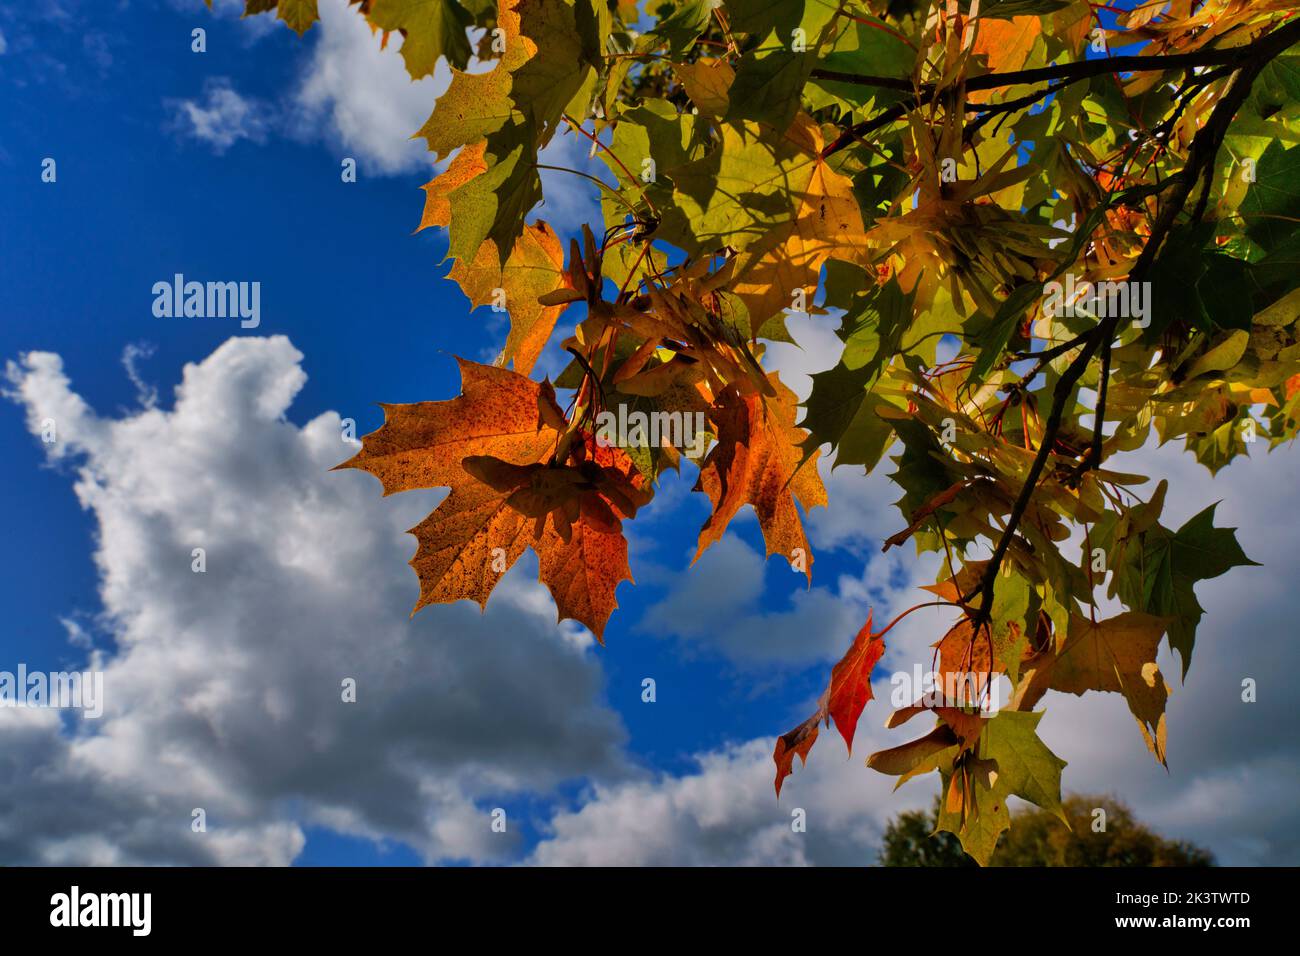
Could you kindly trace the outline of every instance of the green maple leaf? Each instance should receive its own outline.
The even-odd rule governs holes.
[[[1245,234],[1265,250],[1270,250],[1293,233],[1296,220],[1300,217],[1300,145],[1287,148],[1275,139],[1260,157],[1256,171],[1256,180],[1250,186],[1240,206],[1240,211],[1246,222]]]
[[[724,0],[732,31],[757,36],[766,36],[776,30],[779,42],[789,45],[794,29],[802,29],[807,43],[811,46],[838,11],[840,5],[830,0]]]
[[[512,148],[508,142],[503,148],[510,150],[490,164],[488,170],[452,192],[449,197],[452,211],[448,255],[454,258],[472,261],[484,240],[491,239],[496,243],[502,264],[508,259],[517,238],[522,232],[526,215],[542,197],[540,179],[525,143],[517,141]]]
[[[873,287],[853,300],[837,334],[846,344],[841,360],[850,369],[866,368],[873,376],[878,376],[890,359],[900,351],[904,336],[912,325],[915,291],[906,295],[894,277],[886,285]]]
[[[708,134],[706,121],[701,116],[678,112],[671,104],[657,100],[649,100],[643,105],[625,111],[620,115],[609,151],[601,150],[597,154],[625,187],[648,191],[663,187],[661,174],[699,158],[703,153]],[[642,179],[645,159],[653,159],[656,173],[653,183]]]
[[[985,726],[980,755],[986,759],[995,759],[998,764],[999,784],[1005,785],[1010,792],[1058,816],[1063,822],[1067,822],[1061,802],[1061,773],[1067,763],[1051,752],[1038,736],[1036,729],[1043,715],[1039,713],[1003,711]]]
[[[412,80],[417,80],[433,73],[439,59],[446,58],[450,64],[463,69],[469,61],[470,49],[466,29],[473,21],[470,13],[453,0],[375,0],[369,11],[370,22],[384,31],[402,31],[404,38],[400,51]]]
[[[1042,713],[1003,711],[985,725],[981,738],[979,753],[981,761],[992,761],[997,765],[990,781],[972,780],[973,808],[968,801],[964,818],[945,805],[941,807],[938,828],[958,835],[966,852],[986,866],[1001,833],[1011,826],[1007,800],[1013,794],[1052,813],[1068,824],[1061,801],[1061,772],[1067,764],[1048,749],[1035,732]],[[946,793],[951,777],[946,773],[943,777]]]
[[[803,88],[817,62],[817,57],[810,47],[807,51],[792,51],[783,47],[774,32],[758,48],[742,54],[730,93],[729,109],[726,117],[728,121],[754,120],[768,124],[778,132],[788,129],[800,107]]]
[[[897,351],[902,338],[911,326],[915,293],[904,294],[896,280],[849,296],[846,304],[843,288],[861,288],[866,281],[866,272],[856,266],[832,260],[827,265],[827,303],[848,305],[838,335],[846,344],[839,363],[830,370],[812,375],[813,388],[805,404],[807,413],[802,425],[811,432],[804,444],[805,454],[829,442],[836,450],[836,464],[862,464],[872,468],[886,450],[892,438],[893,427],[878,416],[879,409],[889,403],[871,391],[886,364]],[[861,282],[853,282],[853,276],[861,276]]]
[[[448,251],[455,258],[472,260],[483,240],[492,238],[504,265],[524,227],[526,215],[542,198],[540,178],[535,165],[536,156],[559,127],[567,107],[579,103],[576,113],[585,117],[599,75],[592,64],[601,22],[588,0],[580,0],[576,8],[563,0],[518,0],[508,18],[503,16],[506,45],[502,59],[493,70],[482,74],[456,73],[419,135],[427,139],[430,150],[440,155],[485,138],[489,169],[450,194],[452,223]]]
[[[794,198],[806,190],[815,170],[816,160],[789,136],[773,142],[771,134],[757,123],[724,124],[722,143],[706,156],[670,171],[674,184],[674,208],[665,212],[660,229],[664,238],[693,254],[704,254],[726,245],[740,251],[792,220],[796,213]]]
[[[911,74],[917,53],[904,39],[878,18],[857,14],[856,19],[837,35],[817,66],[826,70],[845,74],[876,75],[903,78]],[[815,78],[805,92],[813,108],[821,108],[834,103],[846,111],[865,106],[872,101],[878,107],[894,102],[903,97],[901,92],[880,89],[858,84]]]
[[[963,850],[983,866],[988,864],[1002,833],[1009,829],[1011,822],[1006,800],[1010,793],[998,778],[990,789],[977,781],[973,786],[973,793],[967,806],[965,818],[941,803],[936,830],[950,832],[959,837]],[[942,792],[946,793],[951,785],[951,774],[941,773]]]
[[[679,56],[689,50],[696,40],[708,27],[711,20],[713,7],[711,0],[683,0],[672,13],[658,21],[650,33],[654,36],[663,38],[669,45],[669,50],[673,56]]]
[[[1117,571],[1116,591],[1125,604],[1150,614],[1171,619],[1168,634],[1170,646],[1179,653],[1184,678],[1190,665],[1197,627],[1204,612],[1194,593],[1194,585],[1199,581],[1218,577],[1233,567],[1258,565],[1245,555],[1236,539],[1235,529],[1216,528],[1213,523],[1217,503],[1208,507],[1189,520],[1175,533],[1157,524],[1141,534],[1142,546],[1126,552],[1124,566]]]
[[[587,88],[594,91],[596,54],[590,47],[594,41],[586,36],[595,27],[590,3],[579,3],[580,17],[566,0],[519,0],[510,18],[503,17],[505,49],[501,59],[492,70],[482,73],[455,72],[446,92],[438,100],[432,114],[418,135],[426,139],[431,151],[443,157],[461,146],[483,139],[510,124],[532,120],[535,151],[545,145],[560,123],[566,107]],[[579,115],[586,115],[585,102]],[[534,55],[534,49],[548,55]]]
[[[841,362],[832,369],[812,375],[813,389],[804,404],[806,411],[800,425],[811,432],[803,445],[804,454],[809,455],[828,442],[835,449],[835,465],[863,465],[869,470],[876,465],[893,442],[894,426],[880,417],[879,411],[890,404],[869,390],[874,380],[868,368],[850,369]]]

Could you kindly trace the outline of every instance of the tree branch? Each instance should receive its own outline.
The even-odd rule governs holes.
[[[1245,46],[1222,49],[1213,48],[1184,53],[1155,56],[1128,55],[1102,58],[1001,73],[991,73],[967,79],[964,86],[968,92],[1055,80],[1063,81],[1059,86],[1110,73],[1160,71],[1201,66],[1243,66],[1255,61],[1266,63],[1299,39],[1300,21],[1292,21]],[[902,102],[892,105],[874,117],[847,129],[821,152],[823,159],[850,145],[854,140],[899,118],[909,110],[929,104],[938,92],[934,84],[917,85],[905,78],[853,74],[817,68],[811,72],[814,78],[903,91],[914,95],[914,103]]]
[[[1248,53],[1226,92],[1189,145],[1187,163],[1177,175],[1174,190],[1156,216],[1148,240],[1130,272],[1128,282],[1143,281],[1195,184],[1202,179],[1206,168],[1210,170],[1233,117],[1249,95],[1255,79],[1270,61],[1300,40],[1300,19],[1296,19],[1243,49]],[[975,590],[962,598],[962,604],[979,594],[981,603],[972,619],[977,628],[990,617],[997,574],[1012,539],[1027,508],[1053,448],[1068,397],[1099,348],[1110,345],[1120,316],[1112,313],[1095,326],[1053,390],[1053,404],[1037,454],[993,554]],[[1101,461],[1091,451],[1075,474],[1076,479]],[[1099,401],[1094,426],[1093,446],[1099,445],[1103,407]]]

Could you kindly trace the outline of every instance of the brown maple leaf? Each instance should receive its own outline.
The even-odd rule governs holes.
[[[820,723],[824,716],[824,709],[819,711],[786,734],[778,737],[773,757],[777,767],[775,782],[776,793],[779,798],[784,779],[793,772],[793,759],[797,755],[805,765],[809,753],[818,736]]]
[[[1077,614],[1071,614],[1066,638],[1058,650],[1047,648],[1030,660],[1012,703],[1016,710],[1031,710],[1048,689],[1080,696],[1091,690],[1123,694],[1149,749],[1159,762],[1167,765],[1166,743],[1167,735],[1165,712],[1169,689],[1156,663],[1157,652],[1168,625],[1167,619],[1132,611],[1098,622],[1093,622]]]

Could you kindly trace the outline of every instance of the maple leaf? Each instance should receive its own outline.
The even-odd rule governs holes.
[[[807,757],[819,734],[819,724],[824,717],[821,710],[786,734],[778,737],[773,757],[776,766],[775,791],[779,799],[784,779],[793,772],[793,761],[796,755],[801,759],[801,763],[806,765]]]
[[[372,0],[369,10],[370,22],[384,31],[400,31],[404,38],[401,48],[401,54],[412,79],[417,80],[434,72],[438,60],[445,57],[452,66],[463,68],[469,60],[470,48],[465,29],[473,22],[469,12],[453,0]]]
[[[1216,528],[1213,523],[1217,505],[1211,505],[1190,519],[1175,533],[1157,523],[1140,534],[1138,547],[1128,549],[1112,580],[1112,588],[1129,607],[1170,620],[1168,632],[1170,646],[1180,654],[1184,678],[1190,663],[1198,624],[1204,612],[1194,593],[1194,583],[1222,575],[1233,567],[1256,565],[1243,552],[1235,537],[1234,529]]]
[[[811,717],[778,739],[773,757],[777,767],[775,786],[778,798],[784,778],[792,772],[793,757],[797,754],[804,763],[818,735],[818,725],[824,720],[828,726],[833,720],[851,754],[857,724],[866,705],[872,699],[871,678],[873,669],[885,651],[883,640],[873,630],[871,613],[841,660],[834,665],[828,685],[819,702],[818,709]]]
[[[1014,794],[1051,812],[1068,825],[1060,799],[1061,770],[1067,765],[1043,744],[1035,731],[1042,714],[1004,711],[986,723],[981,739],[978,758],[943,775],[944,792],[947,796],[940,809],[937,829],[951,831],[958,836],[965,851],[982,864],[987,864],[1001,833],[1011,825],[1007,799]]]
[[[767,556],[780,553],[793,563],[803,559],[805,572],[811,583],[812,554],[795,502],[806,508],[826,504],[826,493],[815,466],[816,454],[801,465],[798,448],[806,434],[794,424],[796,398],[774,372],[768,377],[776,395],[766,399],[761,395],[743,395],[732,385],[717,398],[711,413],[719,440],[701,467],[696,489],[705,491],[713,503],[713,512],[701,528],[695,560],[713,543],[720,540],[729,522],[746,503],[755,509],[764,538]]]
[[[547,223],[539,221],[525,227],[504,263],[494,240],[483,242],[470,262],[458,258],[448,274],[475,306],[499,305],[498,290],[503,291],[511,328],[502,356],[502,362],[510,362],[519,373],[529,373],[554,329],[555,322],[566,304],[542,305],[537,299],[561,289],[572,288],[565,272],[561,242]],[[484,141],[460,148],[446,170],[421,188],[427,193],[422,218],[416,231],[435,226],[448,226],[451,221],[451,195],[488,169],[484,156]]]
[[[885,645],[872,631],[872,616],[869,612],[867,620],[847,653],[833,668],[829,688],[827,711],[841,734],[850,753],[859,717],[872,695],[870,679],[875,665],[884,653]]]
[[[797,123],[774,143],[763,126],[752,121],[722,125],[720,144],[705,156],[667,171],[674,184],[674,208],[659,228],[665,238],[693,253],[705,254],[726,245],[740,252],[764,238],[771,229],[784,228],[796,217],[797,203],[793,195],[805,192],[818,164],[810,123]]]
[[[505,50],[494,68],[481,74],[453,70],[452,80],[418,135],[425,138],[431,151],[445,157],[456,149],[480,142],[489,167],[447,192],[447,201],[456,212],[450,224],[450,254],[459,259],[474,259],[485,239],[493,241],[504,264],[524,226],[524,219],[541,198],[541,187],[534,156],[552,138],[569,104],[576,101],[584,115],[594,90],[601,53],[599,19],[588,0],[571,5],[563,0],[505,0],[496,16]],[[547,55],[537,55],[545,47]]]
[[[1163,764],[1167,764],[1165,711],[1169,690],[1156,663],[1158,647],[1167,627],[1167,620],[1140,612],[1125,612],[1115,617],[1094,623],[1077,614],[1071,614],[1068,635],[1059,650],[1049,650],[1031,660],[1012,705],[1017,710],[1031,710],[1047,689],[1080,695],[1090,690],[1119,693],[1124,696],[1153,755]]]
[[[462,290],[475,306],[497,305],[498,290],[502,290],[510,320],[510,330],[501,358],[502,363],[511,362],[516,371],[526,375],[531,370],[552,332],[564,305],[542,305],[537,301],[540,297],[564,288],[573,288],[564,271],[563,250],[559,239],[545,222],[539,222],[525,227],[504,265],[500,261],[495,243],[490,239],[482,245],[472,262],[456,261],[447,277],[459,283]]]
[[[420,188],[426,192],[425,203],[421,220],[415,231],[433,227],[449,227],[452,218],[450,197],[453,192],[487,170],[488,166],[484,154],[486,142],[480,141],[465,146],[457,151],[445,171]]]
[[[868,245],[861,211],[850,179],[835,170],[821,156],[824,143],[819,130],[805,114],[795,119],[812,157],[806,185],[792,192],[796,205],[789,220],[771,229],[762,240],[752,245],[738,263],[734,292],[747,304],[754,333],[772,315],[790,305],[793,291],[803,289],[811,303],[822,268],[828,258],[859,260],[868,257]]]
[[[621,581],[631,580],[621,523],[651,498],[643,478],[620,448],[602,448],[586,438],[575,444],[570,462],[549,461],[567,425],[550,386],[504,369],[460,360],[463,395],[450,401],[384,406],[385,424],[363,439],[362,451],[341,466],[362,469],[380,478],[386,494],[418,488],[450,487],[448,498],[412,530],[419,544],[411,563],[421,581],[421,595],[412,613],[429,604],[471,599],[484,606],[497,581],[529,546],[539,554],[540,579],[552,592],[561,618],[577,619],[601,639],[606,621],[617,605],[614,592]]]
[[[1007,72],[1021,69],[1026,63],[1034,49],[1035,41],[1042,35],[1042,21],[1037,16],[1018,16],[1008,19],[980,19],[976,21],[976,36],[972,51],[987,58],[987,66],[991,72]],[[983,98],[980,90],[971,95],[972,101],[978,102]]]
[[[269,11],[273,9],[277,10],[277,17],[301,36],[319,19],[318,10],[318,0],[245,0],[244,17]],[[211,7],[211,0],[206,0],[208,6]],[[355,4],[361,0],[349,0]]]
[[[691,63],[674,63],[673,68],[691,100],[703,115],[715,117],[720,117],[726,114],[729,104],[729,91],[736,73],[725,60],[713,60],[705,58]]]

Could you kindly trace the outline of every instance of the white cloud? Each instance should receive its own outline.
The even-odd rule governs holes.
[[[807,765],[786,779],[779,801],[773,791],[772,739],[759,739],[696,756],[698,771],[678,776],[662,776],[598,787],[582,807],[554,817],[548,837],[536,847],[531,861],[541,865],[739,865],[874,865],[883,829],[894,813],[929,805],[934,788],[922,780],[892,794],[893,780],[864,767],[863,756],[880,745],[881,734],[864,721],[859,726],[852,758],[834,730],[824,731]],[[792,825],[796,808],[806,814],[806,832],[795,832]]]
[[[361,174],[374,173],[389,175],[432,169],[432,159],[423,141],[410,139],[431,114],[435,102],[450,83],[450,69],[441,60],[433,76],[412,82],[398,53],[403,37],[392,35],[386,49],[380,50],[381,35],[372,31],[362,17],[342,0],[321,0],[319,11],[321,19],[308,36],[316,35],[315,46],[294,96],[295,122],[302,135],[317,136],[323,124],[339,147],[358,160]]]
[[[792,576],[796,583],[791,592],[790,607],[782,610],[764,610],[764,596],[773,597],[765,586],[765,557],[733,532],[711,546],[691,569],[659,575],[669,585],[665,597],[646,611],[639,627],[651,634],[681,638],[685,649],[707,650],[745,667],[760,665],[800,666],[839,659],[872,611],[878,626],[905,607],[915,585],[933,580],[933,561],[901,559],[893,554],[867,562],[860,577],[846,576],[805,589],[803,575]],[[814,566],[814,581],[826,582],[826,576],[818,577]],[[774,556],[780,567],[785,567],[783,559]]]
[[[298,428],[283,415],[305,380],[300,355],[284,337],[231,339],[200,363],[187,366],[172,409],[146,408],[114,418],[99,416],[72,390],[56,354],[32,353],[8,367],[12,395],[25,406],[29,428],[54,417],[59,441],[47,447],[52,459],[75,471],[75,493],[99,524],[94,556],[101,575],[99,624],[111,630],[117,650],[99,657],[106,697],[104,717],[64,726],[53,711],[0,709],[0,842],[0,857],[11,863],[289,863],[300,850],[308,823],[413,845],[428,859],[500,859],[517,851],[517,833],[491,834],[487,810],[587,773],[617,777],[624,771],[619,717],[603,705],[603,677],[585,642],[555,627],[554,607],[526,568],[516,568],[499,585],[486,615],[467,603],[431,608],[408,620],[417,585],[405,562],[414,545],[405,533],[438,499],[435,491],[383,499],[374,479],[359,472],[328,470],[348,455],[337,413],[325,412]],[[190,832],[191,810],[205,808],[209,833]],[[340,701],[344,677],[358,681],[357,703]],[[190,570],[194,547],[206,548],[206,573]]]
[[[220,156],[240,140],[263,143],[274,120],[274,109],[262,100],[246,98],[236,91],[227,78],[217,77],[205,82],[203,97],[198,98],[167,101],[173,125],[181,134],[206,143]]]
[[[123,350],[121,361],[128,377],[135,389],[137,400],[142,407],[149,408],[156,406],[158,396],[156,387],[146,381],[139,370],[138,363],[152,357],[156,348],[150,343],[130,343]]]
[[[583,223],[588,224],[599,238],[603,228],[603,215],[600,205],[600,188],[586,179],[558,169],[544,169],[540,171],[544,200],[532,211],[531,218],[546,220],[561,236],[578,234]],[[539,153],[538,162],[544,165],[582,172],[608,183],[614,180],[605,164],[591,155],[592,141],[564,126]]]

